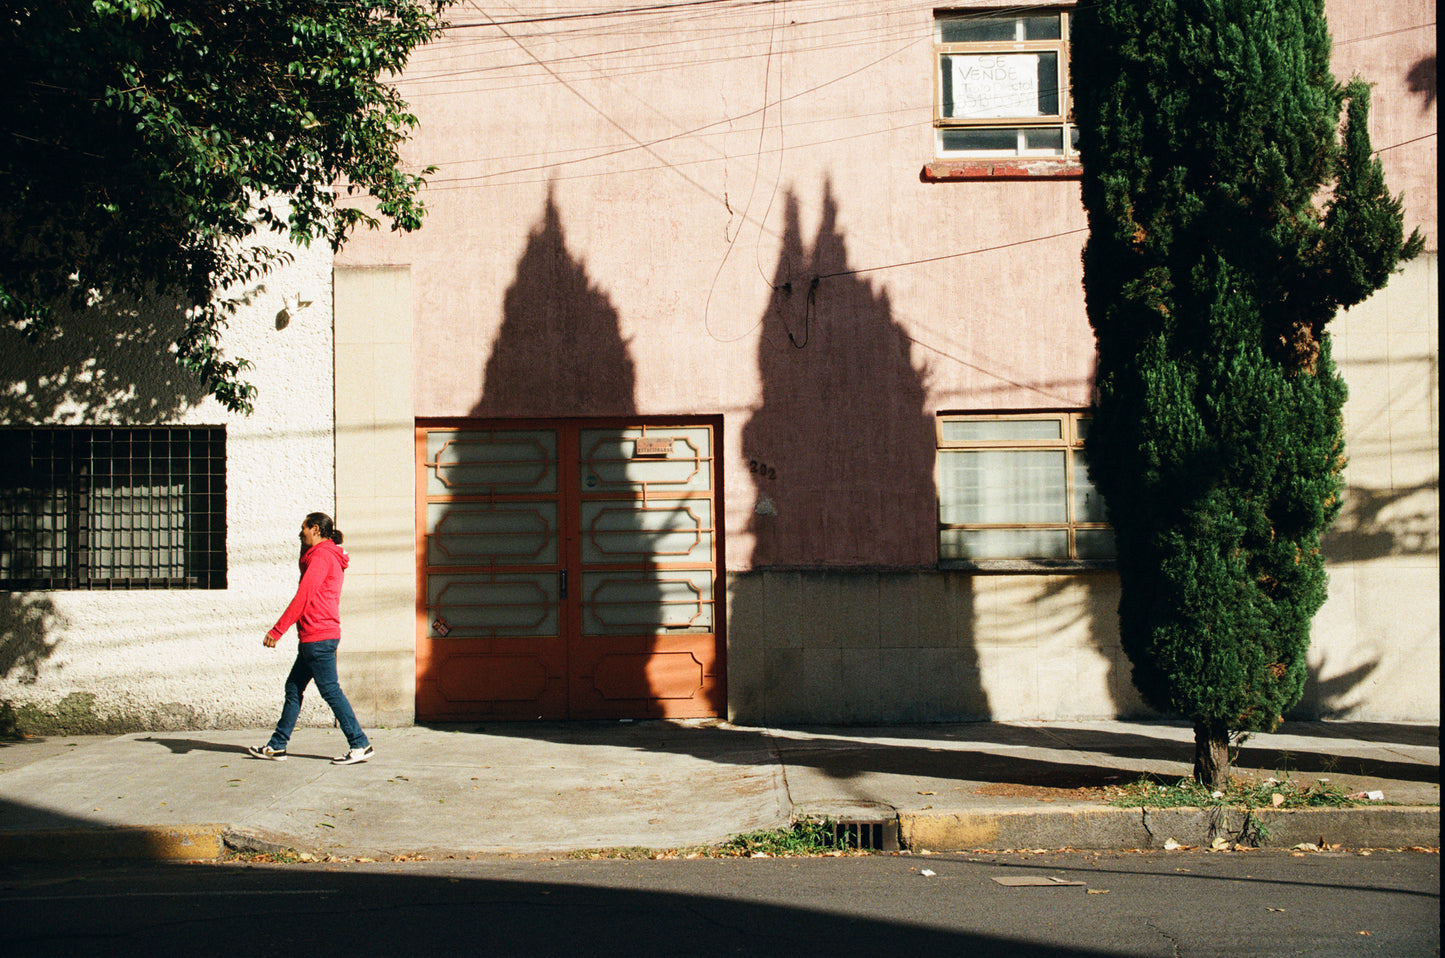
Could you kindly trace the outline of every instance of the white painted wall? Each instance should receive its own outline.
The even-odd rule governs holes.
[[[258,389],[253,416],[232,415],[198,391],[164,350],[179,328],[176,311],[159,306],[62,325],[63,337],[44,344],[30,344],[9,327],[0,327],[0,421],[12,424],[225,424],[227,432],[227,590],[0,593],[0,700],[8,701],[28,724],[99,730],[271,726],[279,713],[284,679],[294,653],[294,629],[277,650],[266,650],[260,640],[295,591],[299,524],[308,511],[334,512],[333,355],[330,249],[321,244],[295,251],[295,262],[257,284],[223,338],[226,352],[255,362],[247,377]],[[330,713],[314,693],[308,698],[302,724],[331,724]],[[310,307],[298,308],[295,295],[304,288],[316,298]]]

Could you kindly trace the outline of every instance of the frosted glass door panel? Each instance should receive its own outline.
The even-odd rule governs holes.
[[[711,633],[713,624],[712,570],[657,570],[648,572],[603,571],[583,573],[583,632],[587,635],[618,635],[690,632]]]
[[[652,428],[584,429],[580,435],[580,482],[584,494],[629,490],[653,494],[671,491],[705,491],[710,488],[711,458],[709,429],[698,427],[676,427],[665,429]]]
[[[430,503],[427,507],[428,565],[435,566],[524,565],[542,564],[551,565],[557,563],[557,503],[553,501],[529,502],[469,503],[465,502]]]
[[[596,500],[582,503],[582,558],[585,563],[622,563],[644,559],[662,562],[711,562],[713,545],[712,504],[708,499],[654,500],[648,502]]]
[[[428,607],[439,617],[448,631],[444,637],[437,632],[436,638],[454,640],[464,638],[558,636],[558,577],[554,571],[534,575],[510,574],[491,576],[432,574],[427,577]]]
[[[426,440],[427,496],[454,496],[500,494],[551,493],[557,490],[557,440],[555,431],[447,431],[430,431]]]

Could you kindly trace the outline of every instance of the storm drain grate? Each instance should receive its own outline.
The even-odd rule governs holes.
[[[879,851],[899,851],[898,824],[896,819],[882,821],[832,821],[833,835],[838,844],[851,849]]]

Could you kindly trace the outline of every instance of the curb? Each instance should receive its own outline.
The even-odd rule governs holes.
[[[1436,806],[1387,806],[1381,807],[1244,811],[1238,808],[1090,808],[974,813],[897,813],[897,846],[910,851],[957,852],[984,849],[1026,848],[1118,850],[1162,848],[1171,840],[1183,846],[1209,848],[1216,838],[1259,847],[1290,848],[1301,843],[1339,844],[1354,848],[1440,847],[1440,809]],[[0,862],[135,860],[169,861],[219,859],[227,847],[242,851],[292,855],[298,850],[290,837],[254,828],[236,828],[219,823],[163,826],[123,826],[48,830],[0,831]]]
[[[226,827],[217,823],[164,826],[123,826],[50,830],[0,831],[0,863],[47,861],[88,861],[130,859],[166,861],[210,859],[220,858],[223,850],[222,835]]]
[[[1341,844],[1353,847],[1437,847],[1441,844],[1439,807],[1388,806],[1371,808],[1264,810],[1247,811],[1239,808],[1099,808],[1040,811],[1007,811],[983,813],[898,813],[900,842],[907,850],[939,852],[1010,848],[1067,848],[1106,850],[1161,848],[1171,839],[1181,845],[1209,848],[1216,838],[1261,847],[1292,847],[1300,843]]]
[[[268,854],[281,856],[288,855],[298,855],[307,850],[298,847],[290,837],[263,829],[247,827],[225,827],[221,836],[224,846],[235,851]]]

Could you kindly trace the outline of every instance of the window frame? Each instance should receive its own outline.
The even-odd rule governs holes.
[[[8,559],[9,568],[0,568],[0,592],[227,589],[227,461],[225,425],[63,426],[0,424],[0,436],[11,455],[0,467],[0,558]]]
[[[1047,572],[1116,569],[1114,557],[1079,557],[1077,534],[1082,531],[1099,531],[1112,529],[1107,521],[1089,521],[1075,516],[1078,461],[1091,413],[1087,410],[1043,410],[1026,412],[940,413],[936,418],[936,453],[935,482],[937,493],[938,565],[943,569],[1013,572]],[[945,506],[944,457],[952,451],[972,450],[1026,451],[1035,450],[1058,450],[1063,453],[1064,469],[1063,501],[1064,517],[1063,521],[945,523],[943,519]],[[1065,531],[1069,557],[962,558],[945,556],[943,536],[953,530],[965,531],[1016,530]],[[958,422],[1058,422],[1060,438],[945,439],[946,424]]]
[[[943,162],[974,161],[1000,163],[1049,162],[1067,167],[1077,165],[1076,131],[1072,116],[1069,56],[1072,7],[1062,5],[1043,7],[943,8],[934,10],[933,31],[933,142],[934,157]],[[999,53],[1041,53],[1052,52],[1057,56],[1058,113],[1046,116],[992,117],[952,117],[943,114],[944,57],[959,55]],[[1044,15],[1057,15],[1060,23],[1060,37],[1056,39],[944,42],[942,37],[943,24],[950,20],[987,18],[1020,20]],[[946,150],[943,143],[945,132],[960,129],[980,129],[1059,130],[1062,138],[1061,150]]]

